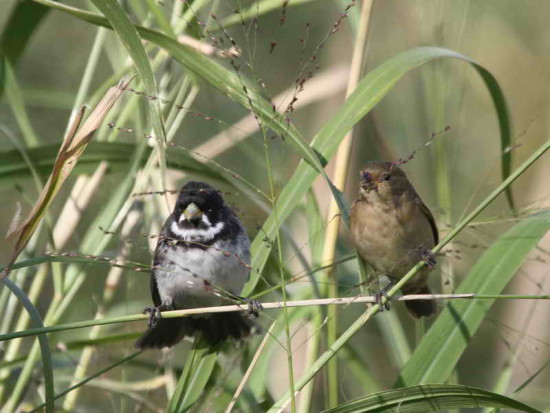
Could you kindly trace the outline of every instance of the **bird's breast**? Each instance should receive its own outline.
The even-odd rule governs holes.
[[[398,206],[392,207],[375,203],[355,202],[350,218],[350,229],[352,241],[360,254],[376,271],[394,278],[399,278],[421,259],[423,249],[433,247],[434,243],[429,222],[416,205],[411,205],[407,208]]]
[[[176,308],[190,308],[219,305],[228,302],[221,297],[225,290],[234,294],[240,293],[248,276],[248,251],[245,251],[237,245],[231,243],[217,242],[210,247],[205,249],[198,248],[172,247],[167,247],[164,253],[163,261],[155,271],[155,278],[162,303],[169,303]]]

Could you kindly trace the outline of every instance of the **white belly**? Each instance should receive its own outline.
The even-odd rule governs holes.
[[[197,248],[185,249],[179,247],[167,249],[165,255],[165,260],[162,268],[155,271],[157,286],[162,303],[180,309],[213,306],[230,303],[227,299],[223,299],[216,292],[220,290],[223,297],[223,291],[228,291],[237,295],[241,293],[244,284],[247,280],[249,271],[245,264],[248,264],[248,256],[236,247],[215,243],[212,247],[202,250]],[[227,256],[222,251],[229,252],[231,256]]]

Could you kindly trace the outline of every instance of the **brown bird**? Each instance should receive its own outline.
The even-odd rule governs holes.
[[[401,279],[418,261],[425,260],[428,265],[419,270],[412,279],[408,281],[402,289],[404,294],[431,294],[427,282],[429,272],[435,265],[435,261],[430,251],[439,241],[436,223],[431,213],[408,180],[404,172],[391,162],[376,162],[368,162],[361,172],[361,181],[359,197],[353,204],[350,217],[350,227],[351,239],[359,254],[376,271],[377,276],[386,275],[393,283]],[[418,318],[436,313],[436,303],[432,300],[405,301],[408,310],[413,317]]]

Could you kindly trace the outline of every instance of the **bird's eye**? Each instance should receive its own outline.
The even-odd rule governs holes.
[[[391,180],[391,174],[387,173],[383,175],[383,180],[387,182]]]
[[[368,172],[364,172],[362,176],[363,180],[366,182],[371,182],[372,180],[372,175]]]

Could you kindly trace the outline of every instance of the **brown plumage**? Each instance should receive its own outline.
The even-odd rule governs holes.
[[[434,218],[412,186],[403,171],[390,162],[369,162],[361,172],[361,185],[358,198],[353,204],[350,217],[350,230],[352,242],[361,256],[376,271],[377,276],[385,275],[395,282],[399,280],[417,263],[425,258],[427,252],[438,243],[438,232]],[[427,284],[429,268],[423,266],[402,289],[404,294],[431,294]],[[411,315],[417,318],[434,314],[437,310],[436,303],[432,300],[406,301],[406,306]]]

